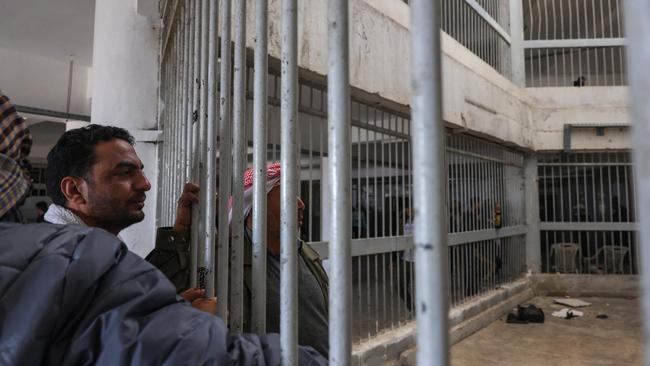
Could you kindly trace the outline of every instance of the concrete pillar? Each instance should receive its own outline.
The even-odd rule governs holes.
[[[511,80],[517,85],[521,87],[525,87],[525,61],[523,43],[524,39],[523,8],[522,0],[510,0],[510,25],[511,47],[511,62],[512,76]]]
[[[136,151],[145,166],[145,173],[153,185],[148,193],[145,208],[145,220],[124,230],[120,235],[130,249],[144,257],[154,246],[156,219],[157,167],[157,144],[159,137],[157,119],[158,95],[159,17],[157,0],[96,0],[94,34],[92,78],[92,100],[91,119],[92,123],[118,126],[129,130],[136,139]]]
[[[525,193],[525,200],[526,220],[527,228],[526,243],[527,265],[528,269],[534,273],[539,273],[541,268],[541,248],[539,224],[539,198],[538,177],[537,158],[536,154],[527,154],[525,161],[525,181],[524,185]]]

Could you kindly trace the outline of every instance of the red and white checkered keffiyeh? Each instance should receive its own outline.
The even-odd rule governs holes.
[[[254,169],[250,168],[244,172],[244,178],[243,213],[244,220],[248,216],[252,209],[253,191],[253,185]],[[266,185],[266,191],[267,195],[280,181],[281,175],[281,167],[280,163],[274,163],[267,166],[266,175],[267,180]],[[232,224],[233,199],[230,196],[228,208],[228,218],[229,224]]]

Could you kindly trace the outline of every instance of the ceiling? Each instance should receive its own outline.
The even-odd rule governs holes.
[[[92,66],[92,54],[95,0],[0,0],[0,13],[2,17],[0,24],[0,47],[24,53],[31,54],[67,62],[72,54],[76,63],[87,66]]]

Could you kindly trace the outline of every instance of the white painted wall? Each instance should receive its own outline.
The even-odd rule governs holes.
[[[20,52],[6,48],[0,48],[0,89],[16,104],[58,111],[65,112],[68,92],[69,68],[69,62],[63,62],[56,59]],[[73,71],[72,89],[70,113],[90,115],[90,96],[88,86],[91,68],[80,64],[75,64]]]
[[[584,124],[588,123],[609,124],[627,124],[631,122],[629,103],[628,87],[568,87],[566,88],[531,88],[525,89],[533,101],[532,115],[536,129],[534,146],[536,150],[561,150],[563,146],[563,132],[564,124]],[[593,149],[628,149],[632,147],[631,142],[630,129],[608,128],[603,136],[597,136],[594,129],[582,129],[573,131],[571,141],[572,149],[576,150]]]
[[[125,126],[135,129],[157,129],[157,95],[159,39],[159,21],[154,17],[144,16],[136,13],[137,0],[97,0],[95,7],[96,11],[93,49],[92,122]]]
[[[126,229],[119,235],[133,252],[142,256],[147,255],[154,246],[155,240],[157,190],[157,139],[147,131],[157,131],[159,28],[158,15],[148,13],[157,7],[148,6],[153,0],[97,0],[95,6],[95,19],[93,57],[92,107],[91,122],[118,126],[128,129],[136,139],[135,150],[145,166],[145,173],[153,187],[147,194],[145,209],[145,220]],[[138,14],[138,9],[146,14]]]

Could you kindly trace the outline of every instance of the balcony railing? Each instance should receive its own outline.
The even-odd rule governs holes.
[[[611,86],[627,84],[626,58],[623,17],[623,0],[523,0],[525,65],[526,71],[526,86],[531,87],[578,86]]]

